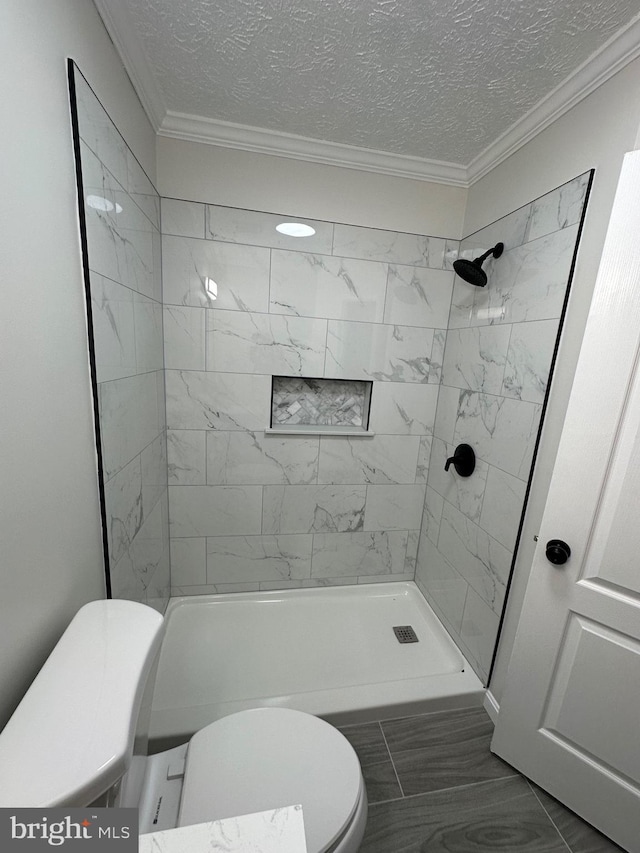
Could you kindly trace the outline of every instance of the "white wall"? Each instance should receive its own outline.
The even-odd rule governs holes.
[[[3,86],[2,191],[0,195],[0,275],[4,288],[1,315],[0,516],[0,722],[1,726],[75,611],[86,601],[105,595],[83,284],[80,255],[74,164],[68,102],[66,57],[73,57],[95,87],[101,99],[145,167],[154,178],[154,136],[95,9],[88,0],[3,0],[0,16],[0,49],[4,63]]]
[[[159,192],[161,196],[364,226],[457,239],[461,236],[467,190],[440,184],[372,174],[362,171],[222,148],[211,145],[158,137],[157,146]]]
[[[640,60],[628,66],[470,189],[464,231],[466,235],[590,168],[597,169],[586,218],[558,360],[553,382],[528,510],[496,666],[490,690],[499,701],[502,694],[512,645],[535,546],[533,538],[541,519],[572,383],[616,187],[624,153],[634,148],[640,119]],[[562,530],[557,530],[557,537],[562,538]]]

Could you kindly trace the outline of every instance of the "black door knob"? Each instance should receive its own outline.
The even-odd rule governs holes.
[[[546,557],[553,565],[562,565],[567,562],[571,554],[571,550],[568,544],[561,540],[550,540],[546,545]]]

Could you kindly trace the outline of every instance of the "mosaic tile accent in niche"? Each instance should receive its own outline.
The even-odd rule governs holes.
[[[303,425],[349,427],[358,427],[366,431],[368,425],[370,396],[372,383],[368,381],[329,379],[311,379],[296,377],[274,376],[272,390],[272,426],[294,426]]]

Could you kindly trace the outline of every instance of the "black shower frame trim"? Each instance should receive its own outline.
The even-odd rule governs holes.
[[[104,469],[102,449],[95,346],[91,297],[89,260],[86,217],[83,202],[84,196],[79,125],[75,80],[75,71],[85,79],[73,59],[68,58],[67,63],[71,118],[75,166],[78,212],[87,322],[87,333],[92,394],[99,496],[106,594],[107,599],[112,599],[112,589],[110,573],[110,560],[106,511]]]
[[[547,386],[542,406],[540,418],[525,495],[508,578],[505,590],[504,604],[500,617],[497,634],[487,681],[487,690],[491,685],[491,680],[495,667],[500,639],[503,630],[509,595],[512,584],[524,523],[529,498],[539,449],[558,352],[568,306],[587,210],[595,174],[595,168],[582,173],[563,183],[569,183],[584,174],[589,173],[589,179],[586,190],[572,259],[551,362]]]

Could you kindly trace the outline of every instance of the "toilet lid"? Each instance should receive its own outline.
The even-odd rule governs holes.
[[[302,804],[305,831],[309,853],[320,853],[329,849],[349,825],[361,795],[361,770],[356,754],[346,738],[334,727],[310,714],[283,708],[259,708],[233,714],[215,722],[196,733],[189,743],[178,827],[298,804]]]

